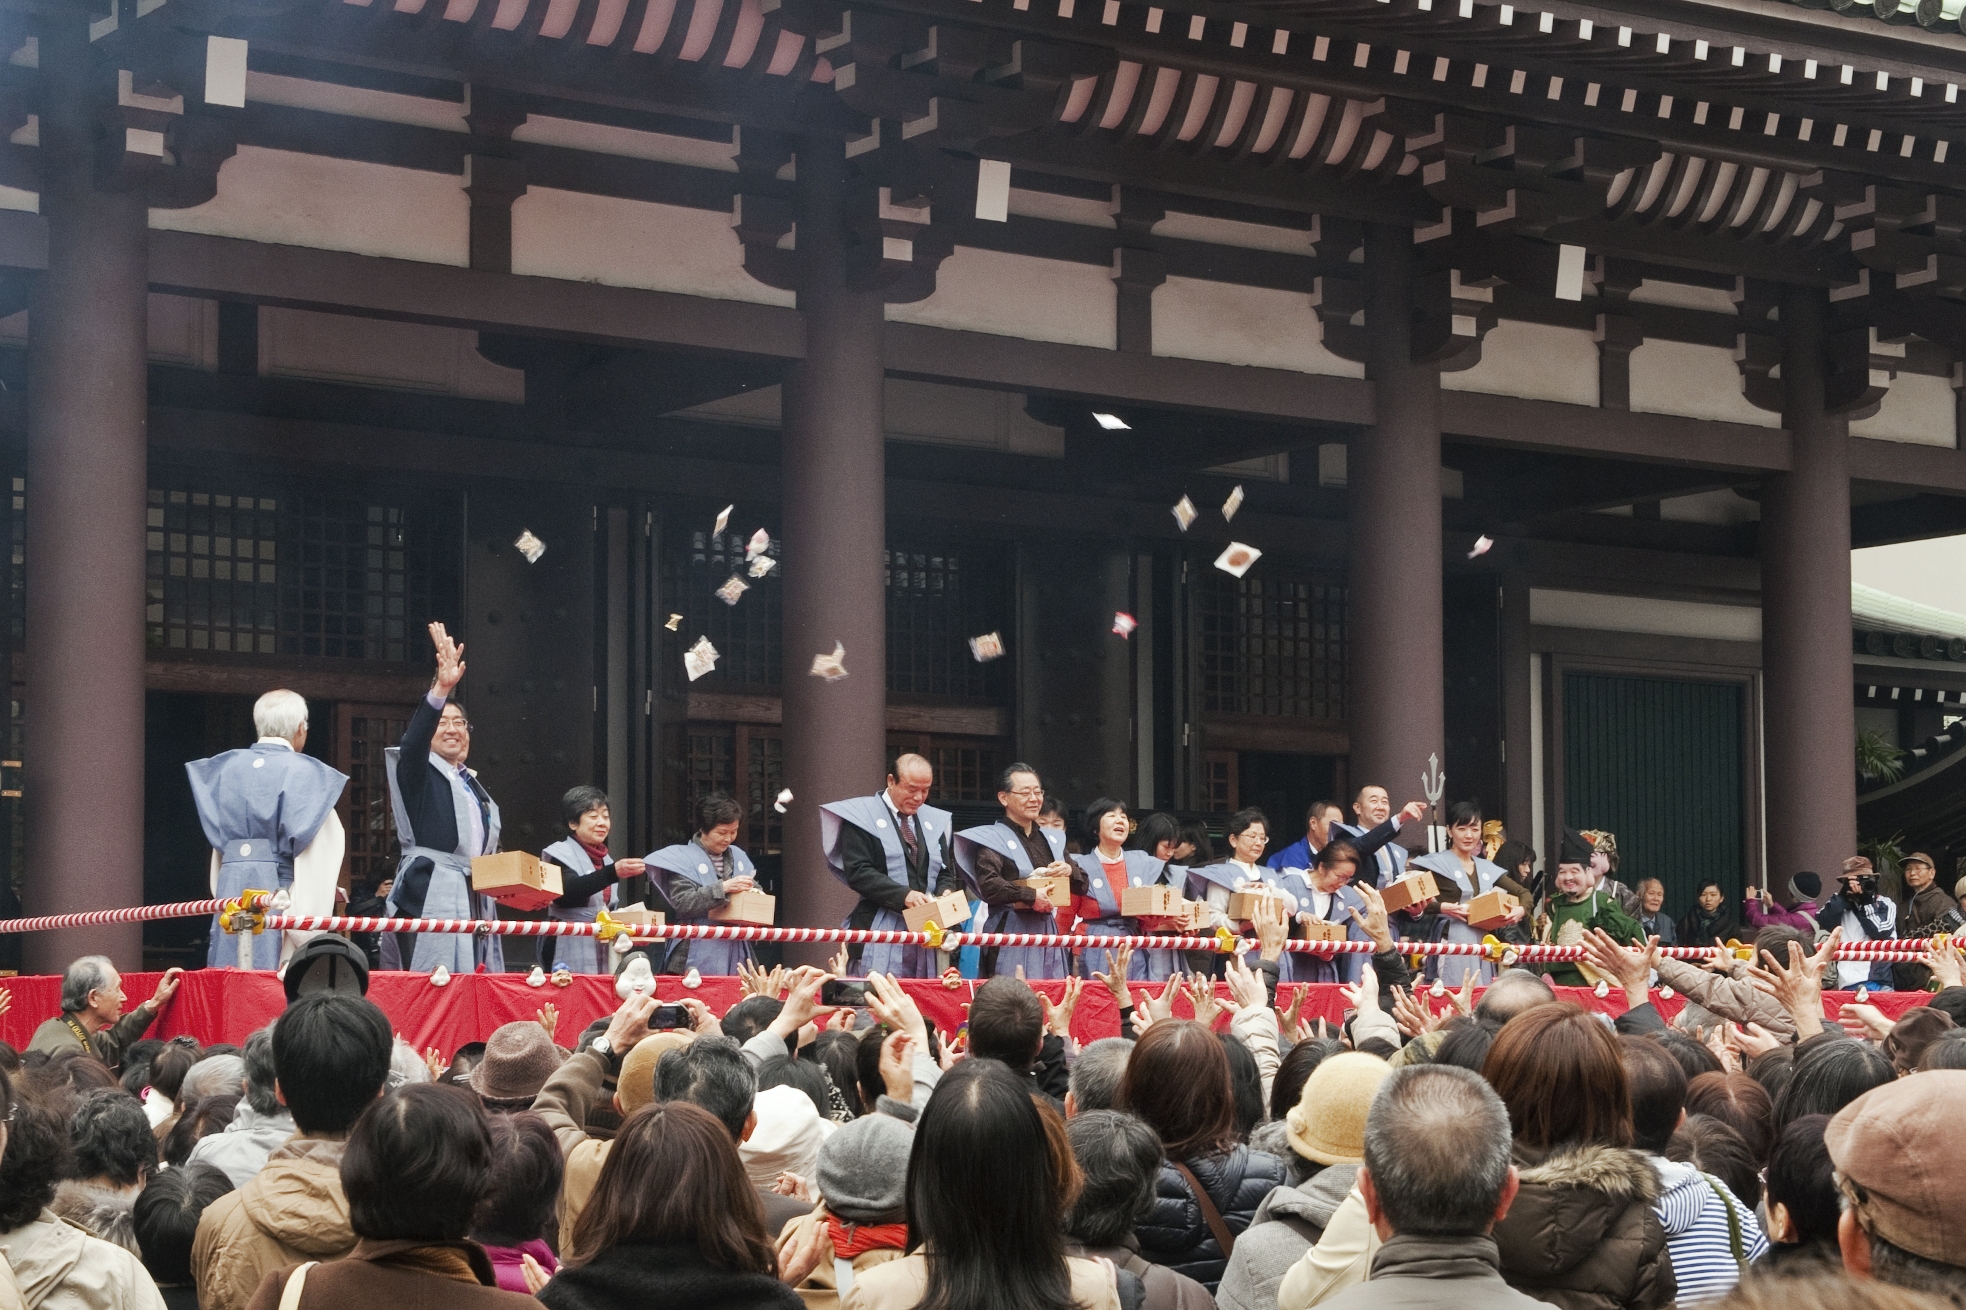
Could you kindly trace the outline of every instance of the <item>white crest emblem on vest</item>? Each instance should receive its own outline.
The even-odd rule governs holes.
[[[242,843],[239,851],[241,858],[250,856],[252,852],[252,847],[250,843]]]
[[[878,818],[876,821],[876,826],[880,828],[885,828],[887,825],[884,818]]]
[[[256,758],[253,762],[253,768],[263,768],[265,764],[264,758]]]
[[[711,870],[707,864],[699,864],[698,869],[698,873],[706,874]]]
[[[1092,887],[1095,889],[1103,889],[1104,885],[1103,881],[1096,878],[1092,880]]]

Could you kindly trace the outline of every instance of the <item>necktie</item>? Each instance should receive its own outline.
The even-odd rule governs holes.
[[[915,829],[916,818],[912,816],[901,816],[899,825],[902,838],[907,849],[909,863],[913,862],[916,856],[919,842]]]

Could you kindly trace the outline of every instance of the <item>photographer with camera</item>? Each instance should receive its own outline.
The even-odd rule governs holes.
[[[1879,878],[1868,858],[1858,856],[1845,860],[1837,891],[1816,915],[1817,926],[1826,931],[1842,927],[1844,941],[1891,940],[1898,938],[1896,903],[1878,893]],[[1843,960],[1836,962],[1836,986],[1847,989],[1862,984],[1889,991],[1893,987],[1891,965],[1884,961]]]

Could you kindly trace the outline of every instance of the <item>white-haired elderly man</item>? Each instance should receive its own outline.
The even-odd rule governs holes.
[[[124,1049],[142,1038],[158,1014],[168,1004],[179,987],[183,971],[177,968],[166,970],[153,996],[126,1014],[122,978],[107,956],[91,955],[74,960],[64,972],[60,1000],[62,1013],[43,1022],[33,1034],[28,1050],[55,1053],[74,1048],[89,1051],[113,1069],[119,1066]]]
[[[287,891],[293,914],[331,915],[345,844],[345,834],[334,808],[348,780],[341,772],[303,753],[308,733],[307,703],[297,693],[282,689],[266,692],[254,705],[256,744],[185,765],[199,818],[212,849],[211,884],[213,897],[229,900],[248,890]],[[256,937],[250,942],[252,968],[275,969],[313,933],[289,933]],[[237,940],[222,931],[214,915],[207,963],[214,968],[241,964]]]

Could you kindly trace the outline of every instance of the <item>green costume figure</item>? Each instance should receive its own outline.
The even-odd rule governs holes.
[[[1593,847],[1576,831],[1566,828],[1563,832],[1555,878],[1556,890],[1538,917],[1536,940],[1547,944],[1568,945],[1579,943],[1590,929],[1601,929],[1622,944],[1644,944],[1645,934],[1641,925],[1622,909],[1616,897],[1594,886],[1595,876],[1589,868]],[[1598,980],[1572,961],[1539,966],[1554,985],[1589,986]]]

